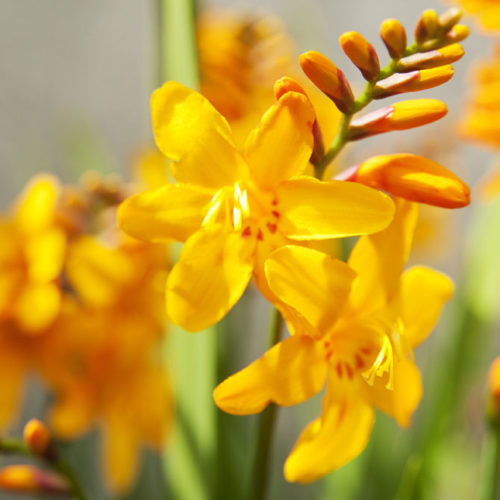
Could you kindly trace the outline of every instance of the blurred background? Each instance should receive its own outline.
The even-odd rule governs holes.
[[[149,104],[151,92],[159,86],[158,69],[159,43],[157,2],[124,0],[3,0],[0,21],[0,203],[5,209],[33,174],[50,171],[69,183],[89,169],[105,173],[117,172],[128,178],[137,153],[153,145]],[[307,486],[285,483],[280,469],[301,428],[318,413],[320,397],[301,407],[280,409],[272,470],[272,489],[269,498],[372,499],[393,498],[480,499],[483,421],[487,369],[500,348],[497,319],[500,276],[500,208],[498,202],[476,203],[461,211],[426,210],[412,260],[451,273],[458,290],[431,339],[418,349],[417,359],[424,377],[424,400],[415,414],[412,429],[400,429],[393,420],[378,412],[375,431],[365,452],[350,464],[322,480]],[[428,7],[441,12],[452,4],[430,0],[425,3],[406,0],[352,0],[348,3],[334,0],[255,0],[251,1],[199,1],[198,12],[218,8],[244,14],[277,16],[294,42],[296,55],[307,50],[318,50],[332,59],[361,90],[364,82],[338,46],[338,38],[344,31],[358,30],[383,54],[386,53],[377,31],[385,18],[398,18],[410,34],[421,12]],[[421,128],[368,139],[354,144],[341,158],[343,166],[356,164],[372,155],[405,151],[430,157],[450,168],[472,186],[499,160],[492,151],[463,139],[457,132],[471,90],[470,83],[477,63],[491,56],[496,38],[482,34],[472,18],[464,17],[473,32],[464,43],[466,56],[455,65],[455,77],[443,86],[420,93],[419,97],[444,99],[450,113],[441,121]],[[219,328],[217,344],[227,352],[225,365],[215,367],[207,387],[250,362],[262,353],[270,311],[256,290],[250,290]],[[166,474],[152,452],[143,463],[138,486],[126,498],[179,498],[189,500],[209,498],[203,477],[194,480],[189,469],[200,458],[182,449],[184,445],[174,433],[167,457]],[[240,464],[242,470],[248,469],[256,420],[252,417],[228,417],[212,408],[210,417],[225,429],[225,440],[206,444],[220,464]],[[113,498],[98,476],[95,456],[98,438],[95,434],[67,448],[68,458],[95,499]],[[186,342],[199,344],[193,357],[182,359],[181,372],[191,374],[181,387],[196,394],[200,350],[205,340],[193,335]],[[26,396],[21,426],[32,415],[42,416],[46,401],[39,383],[33,382]],[[246,483],[226,472],[214,479],[217,488],[234,488],[234,498],[243,498]],[[169,490],[167,477],[182,470],[186,484],[176,491]],[[175,351],[179,338],[174,330],[169,348],[174,378],[178,372]]]

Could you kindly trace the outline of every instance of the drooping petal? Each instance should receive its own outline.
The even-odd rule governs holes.
[[[333,375],[329,378],[327,394],[323,404],[322,416],[309,424],[301,434],[285,463],[284,470],[285,478],[291,482],[309,483],[318,479],[332,471],[342,466],[359,455],[366,446],[375,420],[375,413],[370,403],[364,399],[356,386],[357,379],[353,381],[341,381]]]
[[[140,445],[133,429],[130,424],[118,415],[110,415],[105,423],[102,447],[107,478],[111,486],[114,491],[123,492],[129,488],[135,479],[138,467],[140,451]]]
[[[327,364],[321,344],[306,336],[296,335],[279,343],[250,365],[222,382],[214,391],[214,399],[217,406],[226,412],[237,415],[255,414],[261,411],[271,402],[284,406],[294,405],[308,399],[322,389],[327,373]]]
[[[30,284],[25,286],[18,298],[15,307],[15,315],[18,323],[27,334],[36,334],[49,326],[55,319],[60,310],[61,300],[61,294],[59,289],[54,283],[47,283],[43,284]]]
[[[171,271],[167,281],[167,312],[172,322],[181,326],[188,331],[196,331],[201,330],[219,321],[232,307],[242,295],[250,279],[254,266],[253,259],[255,239],[242,237],[241,233],[226,230],[219,224],[210,229],[201,230],[193,235],[184,246],[178,262]]]
[[[264,115],[260,124],[249,136],[245,145],[245,156],[249,165],[252,177],[258,186],[265,190],[270,190],[276,187],[281,181],[301,174],[307,166],[312,151],[313,143],[312,127],[314,120],[314,111],[311,104],[306,96],[297,92],[287,92]]]
[[[351,182],[339,181],[321,182],[312,178],[303,177],[286,181],[277,189],[278,207],[282,215],[280,222],[280,227],[284,234],[295,240],[315,240],[366,234],[384,229],[392,219],[394,212],[394,205],[391,199],[381,192]]]
[[[321,334],[325,334],[334,324],[348,296],[355,273],[346,264],[323,253],[312,249],[298,246],[286,246],[273,252],[266,262],[266,274],[270,288],[279,299],[295,309]]]
[[[15,208],[15,217],[21,231],[28,233],[36,232],[48,227],[51,223],[53,219],[55,206],[59,192],[59,185],[56,178],[47,174],[42,174],[33,178],[29,184],[24,189],[17,201]]]
[[[425,340],[435,327],[444,305],[451,297],[454,291],[454,285],[448,276],[436,271],[422,266],[418,266],[410,269],[403,274],[400,294],[402,305],[402,317],[407,337],[411,346],[415,347]]]
[[[216,111],[207,99],[200,94],[176,82],[170,81],[154,92],[151,99],[153,129],[157,146],[167,157],[173,160],[172,170],[177,181],[215,188],[232,184],[246,175],[247,167],[236,149],[228,123],[222,115]]]
[[[418,214],[418,205],[401,199],[396,199],[397,207],[396,214],[390,226],[380,233],[360,238],[351,253],[348,263],[359,275],[354,282],[350,299],[351,306],[356,310],[361,309],[365,312],[379,308],[394,296],[398,291],[402,272],[410,250]]]
[[[393,387],[389,389],[386,385],[386,380],[382,377],[376,377],[373,385],[369,389],[372,398],[373,404],[386,413],[392,416],[401,426],[406,427],[410,426],[410,420],[422,397],[422,384],[420,372],[414,362],[408,359],[405,354],[399,358],[394,357],[393,363]]]
[[[118,223],[123,230],[135,238],[153,242],[169,240],[184,241],[201,227],[209,203],[213,195],[210,190],[200,188],[196,186],[183,184],[167,185],[160,188],[134,195],[123,202],[118,209]]]

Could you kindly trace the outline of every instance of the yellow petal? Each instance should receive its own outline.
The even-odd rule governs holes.
[[[89,429],[92,423],[94,416],[94,411],[89,400],[82,391],[78,390],[67,391],[52,407],[49,416],[50,428],[60,437],[64,439],[73,439],[81,435]]]
[[[410,269],[403,274],[401,287],[402,317],[408,339],[412,347],[419,345],[432,331],[436,325],[444,305],[452,296],[454,291],[453,282],[444,274],[428,268],[418,266]]]
[[[348,263],[359,275],[354,282],[350,299],[351,306],[356,310],[362,310],[366,312],[377,309],[393,298],[398,291],[402,272],[410,250],[414,231],[418,215],[418,205],[401,199],[396,199],[397,211],[393,221],[388,228],[381,232],[376,234],[360,238],[351,253]]]
[[[240,233],[226,231],[220,224],[211,229],[201,230],[193,235],[186,243],[180,255],[179,261],[171,271],[167,281],[167,312],[172,322],[181,326],[188,331],[196,331],[201,330],[219,321],[241,297],[250,279],[253,269],[253,255],[255,247],[255,239],[242,237]]]
[[[29,267],[29,275],[31,280],[39,282],[47,282],[56,279],[60,273],[63,265],[65,255],[66,243],[64,233],[55,227],[50,229],[30,238],[26,245],[25,249]]]
[[[284,234],[293,239],[299,240],[324,239],[372,233],[384,229],[392,219],[394,212],[394,205],[391,199],[382,193],[355,183],[342,181],[321,182],[315,179],[303,177],[285,181],[278,189],[277,194],[279,207],[283,216],[280,225]]]
[[[403,355],[399,358],[395,356],[393,362],[393,381],[394,385],[392,389],[387,389],[385,378],[376,377],[373,385],[368,389],[374,405],[393,417],[401,426],[406,427],[410,426],[410,420],[422,397],[422,384],[420,372],[414,362]]]
[[[285,478],[291,482],[309,483],[318,479],[332,471],[342,466],[359,455],[366,446],[374,423],[375,415],[373,408],[359,393],[354,383],[341,381],[332,375],[329,380],[321,418],[310,423],[302,433],[285,463],[284,470]]]
[[[213,194],[210,190],[205,190],[192,185],[179,184],[175,185],[169,185],[132,196],[123,202],[118,209],[118,222],[120,227],[130,235],[138,239],[155,242],[169,240],[184,241],[201,227],[208,206]]]
[[[315,118],[313,108],[306,96],[297,92],[287,92],[264,115],[260,124],[249,136],[245,145],[245,156],[250,167],[250,171],[253,179],[260,187],[266,190],[271,190],[284,180],[302,173],[307,166],[312,151],[313,143],[312,126]]]
[[[133,483],[136,477],[139,463],[140,449],[140,445],[135,434],[135,429],[128,426],[126,421],[118,416],[111,416],[105,424],[102,444],[106,474],[109,484],[114,491],[121,492],[125,492]]]
[[[55,319],[60,310],[61,296],[59,288],[54,283],[48,283],[44,284],[33,284],[26,286],[18,298],[15,308],[15,316],[20,326],[29,334],[36,334],[43,329],[48,327]]]
[[[67,276],[72,286],[85,303],[97,307],[105,307],[110,305],[118,298],[124,284],[134,275],[134,264],[127,255],[115,249],[104,246],[91,236],[83,236],[71,245],[66,268]]]
[[[217,406],[226,412],[237,415],[253,414],[261,411],[271,402],[284,406],[294,405],[308,399],[321,390],[327,374],[327,364],[321,344],[306,336],[296,335],[285,340],[276,345],[268,351],[260,358],[244,369],[222,382],[214,391],[214,399]]]
[[[35,176],[25,188],[17,201],[15,209],[15,217],[21,231],[28,233],[36,232],[46,228],[52,223],[56,201],[59,194],[59,186],[57,180],[52,176],[45,174]]]
[[[176,82],[171,81],[166,83],[152,94],[151,102],[153,129],[157,145],[166,156],[174,161],[172,168],[177,181],[195,184],[207,187],[219,187],[232,184],[246,175],[247,167],[236,149],[229,126],[223,116],[200,94]]]
[[[281,300],[298,311],[320,333],[326,333],[334,324],[348,296],[355,273],[344,263],[316,250],[297,246],[286,246],[273,252],[266,262],[265,269],[269,285],[274,294]]]
[[[0,430],[4,430],[14,422],[17,421],[18,413],[20,409],[20,404],[23,394],[22,390],[23,378],[24,373],[27,368],[22,361],[11,355],[8,351],[4,350],[2,345],[2,358],[0,361]]]

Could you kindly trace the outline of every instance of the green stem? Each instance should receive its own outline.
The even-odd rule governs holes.
[[[397,70],[397,64],[398,60],[391,59],[390,63],[384,68],[380,70],[379,74],[375,80],[367,83],[363,92],[354,102],[352,113],[343,113],[336,135],[330,147],[323,157],[315,164],[315,175],[318,179],[322,179],[325,171],[329,164],[334,160],[350,139],[349,134],[349,128],[350,122],[354,114],[360,111],[373,101],[374,97],[374,89],[377,82],[395,74]],[[405,56],[411,55],[418,52],[419,48],[414,42],[405,52]]]
[[[12,454],[16,454],[28,457],[34,457],[40,459],[66,479],[71,489],[74,498],[78,500],[85,500],[85,496],[73,471],[69,465],[57,454],[55,458],[32,453],[31,451],[22,441],[3,439],[0,442],[0,453]]]
[[[252,478],[253,479],[252,500],[265,500],[269,473],[270,452],[277,413],[277,406],[271,403],[267,409],[261,414],[259,419],[257,445],[254,460],[254,466]],[[269,342],[269,347],[272,347],[280,341],[283,328],[283,319],[279,311],[276,308],[273,313],[273,319]]]

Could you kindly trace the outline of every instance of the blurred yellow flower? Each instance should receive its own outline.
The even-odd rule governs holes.
[[[465,12],[476,15],[481,26],[487,31],[496,31],[500,30],[500,3],[496,0],[457,0],[455,3],[464,9]]]
[[[56,435],[66,439],[74,439],[96,424],[103,430],[103,448],[105,467],[110,484],[115,490],[124,491],[133,483],[137,473],[141,447],[146,444],[158,450],[162,447],[172,414],[170,390],[160,359],[159,344],[165,328],[163,290],[165,255],[163,248],[144,244],[127,238],[114,243],[104,243],[89,235],[83,235],[70,244],[66,271],[67,287],[75,298],[67,295],[62,313],[43,347],[40,368],[56,395],[56,401],[50,412],[50,425]]]
[[[130,197],[121,205],[118,214],[120,226],[132,236],[149,241],[186,241],[179,260],[170,273],[167,283],[167,312],[172,321],[191,331],[200,330],[220,320],[239,299],[254,273],[261,291],[271,300],[275,296],[269,291],[263,272],[264,260],[272,250],[293,241],[305,242],[373,232],[384,228],[391,220],[394,208],[392,202],[386,195],[358,184],[339,181],[323,182],[301,175],[307,167],[313,146],[312,128],[314,113],[308,98],[299,92],[287,92],[267,111],[258,127],[250,133],[242,153],[236,148],[227,122],[203,96],[175,82],[168,82],[154,93],[152,99],[153,127],[158,148],[173,161],[172,167],[177,183]]]
[[[400,425],[407,426],[422,394],[421,376],[413,360],[412,349],[423,341],[435,326],[443,305],[452,296],[453,284],[446,276],[425,267],[414,267],[403,273],[403,268],[409,252],[417,214],[417,205],[399,199],[396,216],[392,224],[381,233],[360,238],[349,259],[348,265],[311,249],[288,245],[275,251],[266,262],[266,273],[272,291],[309,323],[311,335],[297,334],[277,344],[262,357],[241,371],[222,382],[214,391],[215,402],[222,410],[235,414],[249,414],[259,412],[271,402],[286,406],[302,402],[321,390],[327,379],[327,386],[321,417],[310,423],[302,433],[285,464],[285,476],[289,481],[308,482],[315,480],[355,458],[366,446],[374,420],[374,405],[394,417]]]
[[[0,321],[11,320],[18,326],[21,333],[28,335],[35,335],[50,325],[59,312],[61,297],[58,279],[63,264],[66,244],[64,232],[56,225],[55,212],[59,194],[59,185],[55,178],[48,175],[39,175],[30,182],[15,203],[11,213],[0,217]]]

